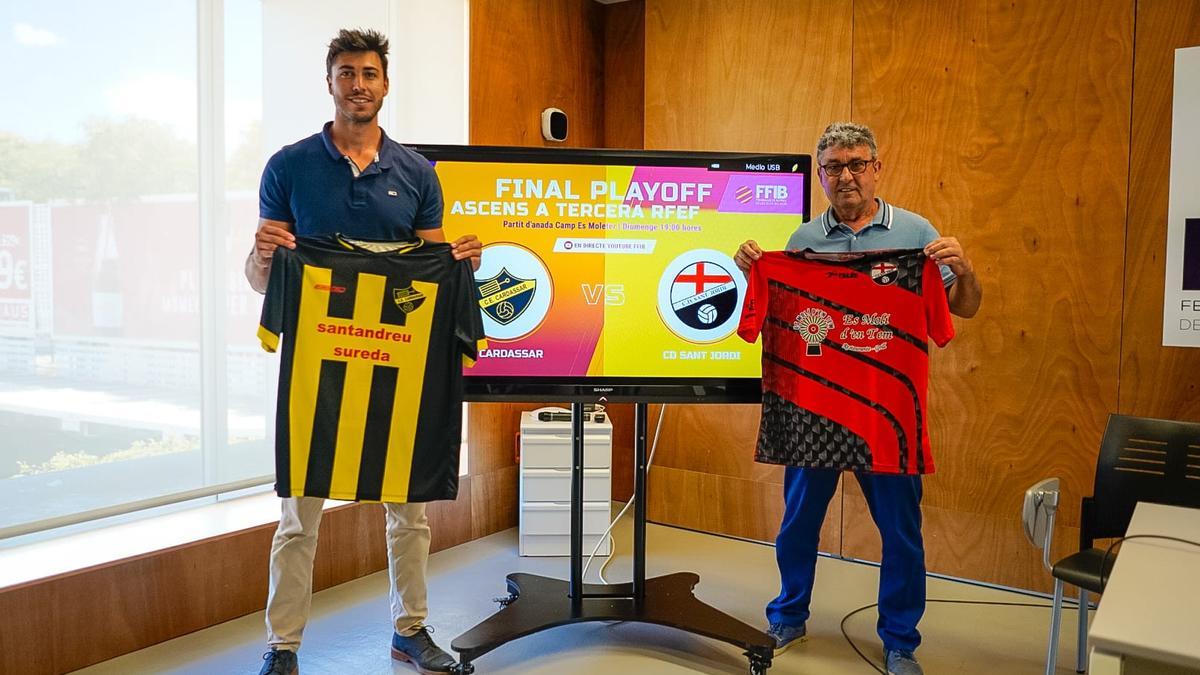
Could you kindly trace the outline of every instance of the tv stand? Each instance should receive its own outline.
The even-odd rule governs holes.
[[[698,600],[692,593],[700,578],[693,572],[679,572],[649,579],[645,575],[647,402],[635,403],[635,460],[633,546],[633,581],[611,585],[583,584],[583,403],[572,403],[572,467],[570,569],[568,581],[524,573],[507,574],[508,596],[497,599],[502,609],[453,640],[451,646],[461,659],[454,672],[463,675],[474,673],[474,660],[505,643],[556,626],[591,621],[631,621],[664,625],[732,644],[745,650],[751,675],[764,675],[772,662],[774,642],[767,634]]]

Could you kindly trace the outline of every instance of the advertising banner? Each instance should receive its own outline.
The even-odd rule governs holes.
[[[1200,99],[1200,46],[1175,51],[1175,67],[1170,186],[1165,264],[1163,346],[1200,347],[1200,188]]]
[[[59,205],[51,208],[53,291],[53,333],[58,337],[117,338],[166,343],[198,343],[200,338],[200,260],[197,204],[194,197],[114,204]],[[242,264],[251,247],[256,214],[256,199],[249,197],[229,200],[230,222],[237,226],[226,242],[226,321],[229,344],[253,346],[262,297],[250,289],[244,277]]]
[[[34,327],[33,302],[31,222],[31,204],[23,202],[10,203],[0,203],[0,335],[10,335],[25,336],[32,335]]]

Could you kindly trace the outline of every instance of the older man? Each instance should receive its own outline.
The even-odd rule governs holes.
[[[798,229],[787,242],[787,249],[838,252],[909,248],[919,248],[939,263],[951,313],[966,318],[976,315],[983,294],[972,264],[955,237],[941,237],[927,219],[876,198],[876,189],[883,169],[872,130],[858,124],[836,123],[827,127],[817,143],[818,172],[831,208]],[[925,569],[920,506],[922,487],[920,475],[855,472],[884,545],[880,572],[878,633],[882,639],[888,674],[919,675],[923,672],[914,655],[921,640],[917,625],[925,607]],[[814,579],[820,528],[842,471],[788,466],[784,478],[785,512],[776,543],[782,586],[780,594],[768,604],[766,613],[778,651],[804,640]],[[763,254],[755,241],[745,241],[734,258],[744,272]]]

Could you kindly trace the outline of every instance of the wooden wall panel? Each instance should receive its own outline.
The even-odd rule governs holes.
[[[70,671],[263,609],[267,592],[268,560],[275,524],[268,524],[160,551],[0,590],[0,673],[47,675]],[[377,504],[339,506],[324,513],[314,567],[315,592],[386,568],[383,535],[383,511]],[[470,502],[470,479],[466,479],[457,502],[436,502],[428,507],[433,536],[432,552],[468,541],[472,536],[453,527],[453,512]]]
[[[518,516],[518,466],[512,465],[481,475],[475,476],[473,480],[472,504],[466,523],[469,527],[470,539],[479,538],[517,525]]]
[[[693,149],[739,151],[787,151],[811,153],[817,137],[829,120],[849,118],[852,52],[848,41],[853,13],[849,3],[804,3],[781,0],[645,0],[645,147],[651,149]],[[727,534],[772,542],[780,521],[782,469],[755,464],[752,460],[759,412],[756,406],[698,406],[670,405],[655,465],[680,471],[653,471],[650,486],[649,517],[657,522],[694,527],[706,517],[686,512],[659,493],[681,496],[682,485],[699,484],[689,472],[710,472],[719,479],[707,485],[729,487],[729,494],[711,493],[712,500],[686,502],[709,511],[725,508],[747,515],[750,520],[728,520]],[[835,496],[822,536],[822,550],[839,552],[840,496]],[[819,189],[813,193],[813,209],[819,211],[828,205]],[[757,508],[759,498],[769,498],[776,508]],[[785,242],[759,242],[767,248],[781,248]]]
[[[925,481],[931,569],[1002,583],[1042,588],[1036,553],[1021,539],[1016,517],[1024,487],[1049,474],[1064,479],[1063,532],[1078,524],[1078,498],[1090,490],[1097,447],[1107,413],[1116,412],[1200,420],[1195,353],[1160,347],[1162,269],[1173,48],[1200,43],[1197,3],[1182,0],[1137,3],[1137,57],[1135,61],[1134,0],[1040,4],[1022,2],[861,0],[847,7],[788,2],[726,2],[646,0],[645,143],[647,148],[778,149],[809,151],[824,124],[844,118],[873,125],[882,145],[881,195],[929,217],[944,233],[961,238],[984,279],[986,301],[978,318],[958,322],[959,338],[934,356],[929,407],[939,472]],[[757,468],[692,446],[730,447],[744,458],[752,446],[753,413],[730,407],[716,412],[726,423],[715,427],[679,425],[664,435],[659,461],[661,467],[753,481]],[[845,554],[869,556],[873,529],[856,487],[845,494]],[[988,531],[994,556],[957,545],[974,526]],[[804,49],[772,50],[762,46],[797,41],[802,36]],[[680,523],[696,520],[675,510]],[[827,205],[817,190],[815,209]]]
[[[1128,414],[1200,422],[1200,348],[1163,348],[1161,331],[1165,244],[1169,185],[1174,49],[1200,45],[1200,3],[1193,0],[1161,0],[1137,2],[1137,39],[1134,62],[1133,113],[1129,211],[1126,244],[1124,311],[1121,370],[1120,411]]]
[[[978,570],[994,568],[997,561],[1004,561],[1006,568],[1003,583],[1009,586],[1051,593],[1054,581],[1043,565],[1041,555],[1029,555],[1032,548],[1026,539],[1010,536],[1016,517],[1012,513],[992,514],[969,514],[926,504],[922,510],[927,569],[942,574],[971,579],[979,579]],[[880,539],[857,482],[847,474],[843,512],[843,546],[847,556],[863,560],[878,561],[882,555]],[[1051,558],[1057,560],[1078,550],[1079,528],[1057,523]]]
[[[646,86],[645,139],[647,148],[746,151],[809,151],[827,121],[846,118],[850,114],[849,83],[852,56],[848,40],[851,30],[851,11],[849,3],[814,3],[779,0],[646,0]]]
[[[468,414],[469,472],[473,475],[487,474],[516,464],[516,440],[519,429],[521,411],[533,409],[540,406],[531,404],[468,403]]]
[[[667,467],[653,467],[650,472],[653,484],[648,501],[648,510],[664,522],[681,527],[759,541],[774,542],[783,514],[782,472],[778,481],[756,481]],[[842,501],[837,494],[830,504],[820,535],[820,550],[836,552],[842,549]]]
[[[656,520],[684,528],[760,541],[774,541],[783,512],[782,483],[756,481],[656,465],[650,468],[651,487],[647,503],[648,513],[656,514]],[[821,550],[839,550],[841,543],[841,501],[835,498],[831,503],[827,517],[821,531]]]
[[[605,98],[602,72],[604,65],[605,8],[589,0],[473,0],[470,9],[471,32],[470,85],[470,143],[485,145],[602,147],[604,142]],[[475,532],[516,525],[517,480],[515,446],[521,411],[536,409],[544,404],[476,403],[469,408],[473,474],[487,475],[475,498],[496,508],[475,521]],[[569,115],[568,142],[561,144],[543,141],[540,130],[540,112],[547,107],[558,107]],[[633,25],[628,25],[625,40],[632,40]],[[614,25],[631,24],[628,16]],[[617,445],[626,436],[614,434]],[[476,448],[483,456],[476,460]]]
[[[628,502],[632,496],[633,490],[634,452],[633,454],[635,412],[633,404],[609,404],[606,408],[613,431],[612,462],[611,469],[611,498],[620,502]],[[647,452],[649,453],[653,437],[659,406],[648,406]]]
[[[440,551],[478,538],[471,526],[472,518],[483,515],[476,510],[476,495],[481,488],[481,483],[486,482],[487,474],[482,475],[466,476],[460,478],[459,492],[456,501],[443,501],[429,503],[426,511],[431,531],[431,551]],[[380,537],[383,535],[383,528],[377,525]],[[386,566],[386,554],[381,563]]]
[[[959,337],[932,358],[929,418],[939,473],[926,481],[925,504],[946,514],[927,523],[930,559],[946,572],[1015,586],[1012,558],[996,556],[960,566],[949,547],[956,539],[937,529],[943,523],[955,533],[990,519],[1008,524],[991,533],[995,551],[1034,553],[1022,540],[1016,516],[1024,488],[1043,476],[1059,475],[1071,496],[1088,490],[1106,414],[1117,409],[1124,232],[1132,77],[1133,17],[1129,1],[997,4],[983,0],[937,1],[864,0],[855,4],[853,119],[871,125],[878,134],[884,166],[880,194],[927,217],[946,234],[960,237],[986,285],[983,309],[974,320],[957,322]],[[1066,500],[1060,523],[1078,525],[1078,497]],[[845,521],[846,541],[855,541],[854,527],[874,528],[869,520]],[[862,552],[848,546],[845,553],[861,557]],[[847,515],[856,509],[847,496]]]
[[[539,146],[601,147],[603,143],[603,102],[601,70],[603,66],[603,25],[600,6],[591,0],[475,0],[470,3],[470,142],[474,144]],[[566,143],[547,142],[541,137],[540,114],[548,106],[564,110],[569,121]]]
[[[208,555],[197,555],[196,547],[190,545],[6,589],[0,596],[0,673],[46,674],[66,672],[261,608],[266,592],[266,563],[272,530],[262,529],[229,535],[202,547]],[[233,590],[232,597],[211,593],[212,589]],[[254,580],[245,585],[230,582],[240,579]],[[258,555],[246,555],[252,547]]]
[[[755,463],[753,457],[758,428],[760,407],[756,405],[708,405],[668,404],[663,422],[662,435],[654,464],[761,482],[782,483],[782,467]]]
[[[604,23],[603,76],[604,98],[604,148],[644,148],[645,74],[645,0],[629,0],[615,4],[605,5],[603,9]]]

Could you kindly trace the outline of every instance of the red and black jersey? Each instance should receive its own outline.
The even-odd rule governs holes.
[[[943,347],[955,334],[938,265],[917,248],[852,253],[767,252],[753,265],[738,333],[747,342],[763,336],[762,378],[763,404],[755,461],[811,468],[844,469],[897,474],[921,474],[934,472],[926,420],[929,339]]]

